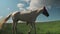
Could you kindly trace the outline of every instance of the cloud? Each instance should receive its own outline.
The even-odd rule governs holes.
[[[19,9],[21,11],[25,9],[24,6],[24,4],[20,3],[18,4],[17,5],[17,6]]]
[[[45,6],[49,9],[51,9],[53,7],[51,6],[56,7],[60,6],[60,0],[31,0],[30,4],[29,9],[34,10],[42,7]]]
[[[24,4],[20,3],[19,4],[18,2],[17,7],[22,8],[24,8]]]
[[[29,10],[34,10],[43,7],[45,4],[42,3],[43,2],[43,0],[21,0],[22,2],[26,2],[27,4],[30,4],[29,7],[25,7],[25,5],[23,3],[19,3],[17,4],[17,7],[19,7],[20,10],[22,10],[22,9],[29,9]],[[24,8],[25,7],[25,8]]]
[[[59,0],[21,0],[21,2],[25,2],[23,3],[19,3],[17,5],[21,10],[24,9],[35,10],[44,6],[45,6],[49,9],[53,8],[51,7],[56,7],[60,6],[59,2],[60,4]],[[30,5],[27,7],[26,6],[28,5],[25,5],[28,4]],[[24,3],[25,3],[27,3],[25,4]],[[23,9],[23,7],[24,7],[24,8]]]
[[[31,0],[20,0],[20,3],[17,4],[17,7],[21,10],[26,10],[29,5],[30,1]]]
[[[29,9],[34,10],[42,7],[46,4],[42,3],[44,1],[42,0],[31,0],[30,4]]]

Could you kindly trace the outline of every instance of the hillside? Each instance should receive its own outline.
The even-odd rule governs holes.
[[[37,34],[60,34],[60,21],[51,21],[53,22],[48,22],[40,23],[36,23],[36,26]],[[18,33],[16,34],[22,34],[20,33],[24,34],[28,34],[27,33],[29,29],[29,25],[28,27],[25,23],[19,23],[17,26],[17,31]],[[5,25],[2,31],[0,31],[0,34],[12,34],[12,25],[13,24],[9,23]],[[32,34],[33,34],[33,33],[32,32]]]

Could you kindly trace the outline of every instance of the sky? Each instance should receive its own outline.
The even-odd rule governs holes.
[[[34,10],[42,7],[45,6],[49,14],[49,17],[47,17],[42,14],[39,15],[36,20],[38,22],[42,22],[53,21],[60,20],[60,0],[0,0],[0,19],[4,18],[11,13],[16,11],[27,10]],[[11,20],[12,19],[8,20],[11,21]]]

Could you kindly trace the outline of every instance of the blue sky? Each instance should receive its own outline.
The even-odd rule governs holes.
[[[42,14],[41,14],[37,17],[36,21],[39,21],[39,22],[45,22],[45,21],[56,21],[56,20],[60,20],[60,4],[59,3],[60,3],[60,0],[0,0],[0,20],[2,17],[6,17],[8,14],[12,12],[15,12],[15,11],[21,10],[21,7],[22,9],[29,9],[29,8],[32,8],[32,10],[37,7],[38,8],[37,6],[42,7],[42,6],[46,6],[47,9],[49,14],[51,15],[49,17],[47,17]],[[22,4],[22,6],[20,6]],[[37,6],[35,6],[37,4]],[[35,2],[36,2],[36,3]],[[38,4],[37,3],[38,3]],[[33,7],[34,6],[34,7]],[[23,7],[23,8],[22,8]]]

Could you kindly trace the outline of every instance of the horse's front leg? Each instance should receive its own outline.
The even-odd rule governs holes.
[[[29,34],[31,34],[31,31],[34,30],[34,34],[36,34],[36,31],[35,22],[31,22],[30,25],[30,29],[28,33]]]

